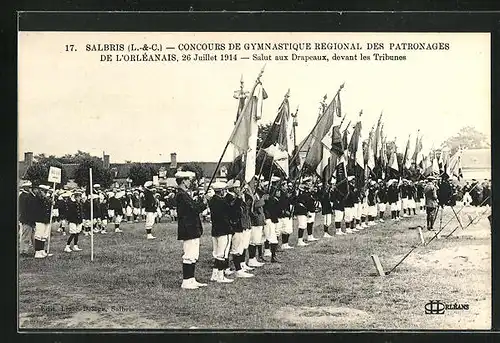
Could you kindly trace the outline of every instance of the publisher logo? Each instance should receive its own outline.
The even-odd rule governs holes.
[[[425,314],[444,314],[446,310],[469,310],[469,304],[449,303],[450,304],[445,303],[440,300],[431,300],[426,304],[425,305]]]

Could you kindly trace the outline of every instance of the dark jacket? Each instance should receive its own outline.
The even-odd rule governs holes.
[[[344,206],[347,208],[353,208],[355,203],[357,203],[357,199],[356,195],[353,190],[350,190],[346,195],[344,199]]]
[[[51,199],[41,195],[34,196],[33,207],[34,222],[49,224],[50,223],[51,207]]]
[[[377,197],[377,189],[374,187],[370,187],[368,190],[368,195],[367,200],[368,206],[374,206],[376,205]]]
[[[143,207],[141,205],[141,200],[140,195],[133,195],[132,199],[132,203],[134,208],[139,208]]]
[[[334,211],[335,210],[340,211],[344,211],[344,196],[339,189],[335,187],[332,191],[331,198]]]
[[[199,214],[207,207],[202,202],[194,200],[187,192],[180,188],[175,195],[178,221],[178,240],[188,240],[202,237],[203,229]]]
[[[419,183],[419,184],[416,185],[416,200],[419,200],[424,198],[424,185]]]
[[[226,199],[223,197],[216,195],[214,195],[210,200],[208,204],[210,209],[210,212],[212,228],[211,234],[213,237],[217,237],[227,235],[232,233],[232,229],[229,217],[229,214],[231,209]]]
[[[155,212],[157,211],[156,204],[156,200],[152,191],[147,189],[145,189],[144,192],[145,196],[144,197],[144,201],[143,208],[144,206],[146,212]]]
[[[57,200],[56,204],[59,212],[59,217],[62,221],[62,219],[66,219],[66,213],[68,209],[69,200],[59,199],[61,200]]]
[[[241,224],[244,230],[248,230],[251,229],[251,220],[250,215],[252,204],[253,199],[250,195],[245,193],[243,198],[240,204],[241,208]]]
[[[19,221],[23,224],[27,224],[33,226],[35,223],[34,209],[34,205],[35,195],[30,192],[22,192],[19,196]]]
[[[378,201],[383,204],[384,204],[388,202],[387,189],[385,186],[379,186],[377,193]]]
[[[279,209],[279,218],[286,218],[290,217],[291,211],[292,201],[291,197],[287,192],[281,191],[278,201]]]
[[[73,201],[69,201],[68,203],[66,217],[69,223],[81,224],[82,223],[84,218],[83,215],[83,205],[81,202]]]
[[[277,223],[279,222],[278,218],[280,217],[281,210],[278,198],[274,196],[270,196],[269,199],[266,200],[264,204],[264,212],[266,219],[271,219],[272,223]]]
[[[123,209],[121,199],[118,199],[114,197],[111,197],[109,200],[109,208],[110,210],[114,210],[115,215],[123,215]]]
[[[323,215],[328,214],[332,214],[333,211],[332,206],[331,199],[331,195],[330,191],[326,190],[325,189],[322,193],[321,191],[320,200],[321,206]]]
[[[407,188],[407,198],[410,200],[415,199],[416,191],[416,189],[414,185],[408,185]]]
[[[250,212],[251,225],[254,226],[264,226],[265,222],[264,209],[263,211],[264,201],[262,198],[257,199],[259,200],[254,200],[252,208]]]
[[[295,197],[294,202],[294,215],[307,215],[307,203],[309,200],[307,194],[304,193],[306,192],[300,192],[298,196]]]
[[[425,203],[426,207],[433,208],[437,207],[438,206],[437,195],[437,191],[435,186],[431,183],[430,183],[425,186],[424,190],[425,198]]]
[[[399,190],[396,184],[393,184],[389,186],[387,190],[387,199],[389,203],[396,203],[399,199]]]

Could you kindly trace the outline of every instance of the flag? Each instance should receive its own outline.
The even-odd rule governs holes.
[[[336,185],[338,189],[342,194],[342,195],[346,195],[348,191],[347,173],[346,166],[347,162],[345,153],[339,156],[338,162],[335,167]]]
[[[375,167],[375,154],[371,152],[376,151],[375,146],[375,142],[376,130],[375,133],[372,127],[372,131],[370,133],[368,143],[368,152],[367,165],[370,170],[373,171]]]
[[[423,162],[424,156],[422,152],[423,147],[422,142],[422,136],[419,137],[417,133],[416,147],[415,145],[415,147],[414,160],[417,166],[418,166]]]
[[[373,152],[375,160],[380,158],[381,148],[381,144],[382,124],[382,113],[381,113],[378,120],[373,139]]]
[[[401,165],[402,170],[407,169],[409,168],[407,162],[409,159],[410,141],[411,135],[409,135],[408,139],[403,156],[402,167]],[[411,162],[410,165],[411,167]]]
[[[453,156],[451,156],[446,167],[445,172],[449,177],[456,176],[459,180],[461,176],[461,158],[463,150],[459,149]]]
[[[324,182],[329,182],[335,172],[335,169],[338,163],[340,156],[344,154],[344,150],[342,142],[342,136],[340,132],[340,125],[332,126],[332,127],[322,141],[324,147],[322,163],[318,167],[318,174],[322,176]],[[328,161],[324,164],[326,165],[323,169],[319,169],[322,165],[326,155]]]
[[[244,181],[248,183],[252,180],[255,175],[257,140],[258,126],[257,121],[261,118],[263,99],[268,96],[259,82],[254,88],[241,113],[237,121],[230,137],[229,142],[233,144],[234,151],[236,156],[235,161],[241,156],[241,158],[244,162]]]
[[[434,154],[432,162],[431,171],[433,173],[439,174],[439,172],[440,172],[438,159],[436,155],[436,153],[434,150]]]
[[[354,131],[351,137],[349,144],[349,150],[352,161],[354,165],[358,165],[364,169],[364,157],[362,145],[361,135],[361,131],[362,127],[361,120],[359,120],[355,126]],[[361,112],[360,115],[361,117]]]
[[[304,162],[312,170],[316,170],[318,166],[323,160],[323,145],[321,142],[330,129],[333,124],[333,120],[336,106],[336,100],[338,96],[336,96],[330,103],[322,114],[319,118],[315,126],[311,132],[309,136],[305,141],[309,140],[308,145],[307,151]]]
[[[289,125],[291,116],[289,108],[288,93],[280,106],[276,117],[265,139],[262,144],[262,151],[269,155],[285,174],[287,178],[289,174],[289,152],[293,151],[293,134],[292,132],[293,126]]]

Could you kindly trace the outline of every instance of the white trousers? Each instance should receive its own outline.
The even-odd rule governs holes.
[[[50,224],[48,224],[36,222],[35,225],[34,239],[36,239],[42,241],[46,241],[49,235],[51,227],[50,228]]]
[[[269,241],[269,243],[273,244],[277,244],[278,242],[277,238],[276,229],[277,224],[273,223],[271,219],[267,219],[265,220],[264,233],[265,239]]]
[[[244,233],[242,232],[236,232],[232,235],[230,253],[233,254],[241,255],[243,253],[244,247]]]
[[[361,219],[362,211],[362,205],[361,203],[357,203],[355,204],[354,205],[354,217],[356,220],[360,220]]]
[[[396,211],[400,208],[398,208],[398,204],[399,203],[395,202],[390,204],[391,210],[392,211]]]
[[[307,225],[308,219],[306,215],[299,215],[297,216],[298,224],[298,228],[301,229],[305,229]]]
[[[250,239],[250,244],[255,245],[260,245],[262,244],[263,236],[263,226],[252,226],[251,230]]]
[[[410,209],[414,209],[416,208],[416,204],[414,199],[408,199],[408,207],[406,208]]]
[[[184,264],[194,264],[198,260],[199,256],[200,238],[196,238],[196,239],[187,240],[183,241],[183,254],[182,259]]]
[[[369,207],[367,203],[363,202],[361,205],[361,215],[364,216],[368,215],[368,207]]]
[[[308,212],[307,219],[307,223],[314,223],[315,221],[315,217],[316,213],[314,212]]]
[[[127,206],[126,209],[126,216],[128,217],[132,216],[133,213],[132,208],[133,207]]]
[[[402,209],[408,209],[409,207],[409,199],[407,198],[402,198]]]
[[[283,218],[279,218],[278,228],[279,227],[277,234],[292,234],[293,232],[293,224],[292,219],[288,218],[290,217],[287,217]]]
[[[111,209],[109,209],[108,212],[108,216],[111,220],[115,215],[115,211]]]
[[[355,208],[353,207],[345,207],[344,212],[344,218],[346,223],[350,222],[354,219],[355,215]]]
[[[140,215],[141,211],[140,208],[133,208],[133,215]]]
[[[378,211],[380,212],[384,212],[386,209],[386,203],[379,203],[378,206]]]
[[[250,244],[251,236],[251,229],[245,229],[243,232],[243,248],[247,250]]]
[[[323,217],[323,224],[327,226],[331,225],[332,221],[332,214],[328,213],[330,214],[324,214]]]
[[[471,204],[472,200],[471,196],[469,192],[465,192],[464,196],[463,197],[463,201],[464,205],[468,206],[469,205]]]
[[[123,216],[121,215],[116,215],[115,218],[115,224],[120,224],[122,222]]]
[[[155,221],[155,212],[146,212],[146,216],[145,227],[147,229],[152,229],[153,226]]]
[[[225,235],[217,237],[212,237],[212,241],[213,249],[212,254],[215,259],[222,260],[228,258],[230,248],[231,244],[231,235]]]
[[[378,216],[377,215],[377,206],[375,205],[371,206],[369,206],[368,209],[368,215],[374,217]]]
[[[334,212],[334,218],[335,222],[341,222],[343,220],[344,216],[344,211],[336,210]]]
[[[77,234],[81,232],[83,224],[82,223],[78,224],[74,223],[69,223],[69,233],[72,234]]]

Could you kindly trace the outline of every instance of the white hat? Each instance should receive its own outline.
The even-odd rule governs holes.
[[[49,190],[51,189],[50,186],[45,185],[41,184],[43,185],[39,185],[39,187],[40,189]]]
[[[116,194],[113,192],[108,192],[107,195],[108,197],[112,197]]]
[[[32,182],[30,181],[25,181],[27,182],[23,182],[21,185],[21,187],[30,187],[32,186]]]
[[[65,192],[60,196],[65,197],[70,197],[72,195],[71,192]]]
[[[151,181],[146,181],[144,185],[145,188],[149,188],[149,187],[153,186],[153,182]]]
[[[214,190],[218,190],[225,189],[227,185],[225,182],[217,181],[219,182],[214,182],[212,185],[212,187]]]
[[[269,181],[264,181],[260,184],[263,186],[264,186],[264,187],[269,185]]]
[[[93,195],[89,196],[89,198],[94,199],[98,199],[99,197],[99,195],[95,194],[91,194]]]
[[[226,186],[226,188],[239,188],[241,185],[239,180],[229,180]]]
[[[179,171],[175,174],[175,178],[182,178],[180,179],[187,178],[192,178],[196,176],[197,175],[193,172],[189,171]]]
[[[351,181],[355,179],[355,176],[351,176],[353,175],[347,177],[348,182],[349,181]]]
[[[115,198],[119,199],[120,198],[124,196],[125,195],[125,191],[120,191],[115,194]]]
[[[304,182],[310,182],[311,181],[311,177],[304,177],[306,178],[303,178],[302,182],[306,183]]]
[[[96,188],[100,188],[100,184],[94,184],[93,187]]]
[[[276,182],[282,179],[280,179],[280,178],[276,176],[272,176],[271,178],[271,182]]]

